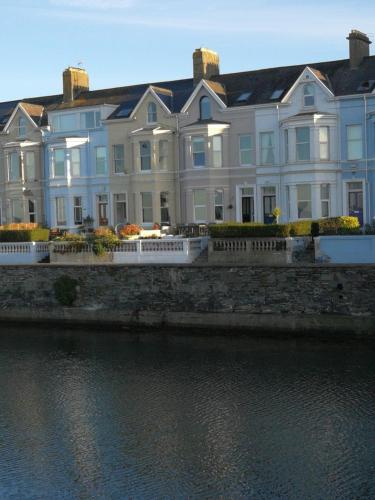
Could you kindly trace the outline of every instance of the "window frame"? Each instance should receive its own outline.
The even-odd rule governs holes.
[[[206,189],[199,188],[193,190],[193,208],[194,222],[197,223],[203,223],[207,222],[207,193]],[[205,203],[203,204],[196,203],[196,194],[199,192],[204,193]],[[201,218],[197,216],[197,209],[201,209],[203,208],[204,209],[204,213],[205,217]]]
[[[122,175],[126,174],[125,163],[125,148],[124,144],[113,144],[113,150],[112,148],[113,156],[113,171],[115,175]],[[118,150],[120,147],[122,151],[121,155],[117,155]],[[118,168],[118,165],[122,165],[121,169]]]
[[[83,221],[83,211],[82,200],[82,196],[74,196],[73,199],[73,209],[74,225],[82,225]],[[78,214],[81,216],[77,217],[77,215]],[[77,200],[79,200],[78,204]]]
[[[77,148],[72,148],[69,150],[70,160],[70,171],[71,177],[72,177],[76,178],[81,177],[81,148],[75,147]],[[78,163],[79,169],[79,174],[75,173],[74,168]],[[75,155],[78,150],[78,162],[77,159],[73,160],[74,153]]]
[[[24,176],[26,181],[35,181],[36,179],[36,155],[35,151],[26,151],[24,154]],[[33,159],[33,166],[32,164],[33,171],[33,175],[29,176],[29,170],[30,166],[28,158],[29,158],[32,157]]]
[[[303,105],[306,109],[307,108],[315,106],[315,88],[314,84],[310,83],[305,83],[303,86]],[[306,89],[311,88],[312,90],[312,92],[307,94]],[[306,102],[307,99],[312,99],[312,103],[308,104]]]
[[[23,138],[27,136],[27,121],[26,117],[21,115],[18,119],[18,136],[19,138]],[[21,122],[22,120],[23,124],[21,126]],[[23,129],[23,134],[22,132]]]
[[[105,176],[108,174],[107,153],[107,147],[105,146],[96,146],[95,149],[95,175],[98,176]],[[98,160],[99,160],[103,161],[104,171],[102,172],[98,171]],[[105,154],[101,159],[98,155],[98,152],[102,149],[105,153]]]
[[[153,217],[153,194],[150,190],[146,192],[142,192],[140,193],[141,199],[141,215],[142,223],[147,224],[151,224],[154,222]],[[145,195],[149,195],[149,197],[150,205],[145,205],[144,203],[145,199]],[[146,210],[150,210],[149,215],[151,215],[152,216],[148,218],[151,220],[146,220],[145,214],[146,215]]]
[[[140,166],[140,171],[143,172],[151,172],[152,170],[152,144],[150,140],[146,140],[144,141],[140,141],[139,144]],[[143,145],[148,145],[148,154],[143,154],[142,149],[143,151]],[[148,164],[148,168],[144,168],[144,166],[147,166]],[[148,159],[148,162],[145,160]]]
[[[127,195],[126,191],[121,193],[113,193],[113,200],[114,218],[115,224],[122,224],[127,222],[128,216],[127,218],[128,212]],[[118,217],[118,213],[117,209],[120,204],[124,206],[125,210],[124,209],[125,214],[124,221],[120,222]],[[119,196],[123,196],[123,199],[118,198]]]
[[[209,97],[205,95],[200,98],[199,103],[199,116],[201,121],[204,121],[212,119],[212,110],[211,101]]]
[[[67,224],[66,209],[66,198],[62,196],[59,196],[55,197],[55,209],[56,225],[59,226],[66,226]],[[60,220],[59,218],[62,213],[64,218]],[[59,206],[60,204],[61,202],[61,206]]]
[[[297,194],[296,192],[297,198],[297,216],[298,220],[308,219],[312,219],[312,188],[311,184],[307,184],[305,183],[303,184],[297,184],[296,186]],[[309,207],[309,210],[310,216],[300,216],[300,203],[307,203]],[[299,188],[301,187],[308,187],[309,191],[310,198],[299,198]],[[307,208],[302,208],[301,213],[306,209]]]
[[[169,200],[169,192],[167,191],[164,191],[160,192],[160,223],[163,224],[170,224]],[[164,212],[164,215],[167,214],[167,217],[162,216]],[[164,194],[164,199],[163,197]]]
[[[66,152],[64,148],[55,148],[53,151],[53,178],[64,178],[66,175]],[[56,153],[58,152],[62,152],[63,158],[63,160],[59,160],[59,163],[63,164],[63,172],[61,175],[57,174],[56,165],[57,165],[56,158]]]
[[[346,127],[347,155],[347,160],[350,161],[355,161],[362,160],[364,155],[363,140],[363,128],[362,124],[347,124]],[[356,156],[352,154],[350,154],[350,145],[354,143],[356,143],[360,144],[360,156]],[[349,130],[354,128],[355,126],[360,132],[360,138],[354,139],[349,139]]]
[[[319,126],[318,132],[319,144],[319,160],[322,161],[329,161],[330,159],[330,127],[328,126]],[[323,141],[321,137],[321,131],[325,129],[327,134],[326,141]],[[325,158],[322,154],[322,147],[323,147],[326,146],[327,150],[327,153]]]
[[[223,164],[223,136],[219,134],[212,136],[212,166],[215,168],[222,168]],[[218,150],[217,147],[218,144],[220,144],[220,148]]]
[[[192,139],[192,164],[193,168],[205,168],[206,166],[206,141],[205,137],[200,135],[201,136],[193,136]],[[195,145],[199,143],[202,144],[202,149],[198,151],[195,151]],[[202,158],[203,157],[203,162],[196,162],[197,157],[198,158]],[[203,155],[203,156],[199,156],[199,155]]]
[[[274,131],[263,131],[259,133],[260,149],[260,164],[263,165],[271,165],[275,164],[275,135]],[[271,146],[263,146],[263,139],[267,136],[268,136],[272,139],[272,143]],[[271,152],[272,156],[272,161],[264,161],[264,153],[265,151],[267,157]]]
[[[152,101],[148,103],[147,110],[147,124],[153,124],[157,123],[157,106],[155,102]]]
[[[309,126],[304,126],[300,127],[296,127],[295,130],[295,138],[296,150],[295,152],[296,156],[296,162],[306,162],[311,161],[311,130]],[[298,132],[303,130],[307,130],[308,132],[308,141],[304,140],[299,140],[298,137]],[[304,145],[308,145],[308,153],[307,158],[304,158],[300,157],[300,154],[302,150],[303,152],[303,147]]]
[[[7,163],[8,163],[7,167],[8,173],[7,171],[8,182],[18,182],[22,181],[22,177],[21,160],[20,153],[17,151],[12,151],[8,153],[7,154]],[[14,168],[17,172],[18,170],[18,174],[15,178],[14,176],[10,174],[14,172]],[[15,157],[16,165],[13,165],[13,160]]]
[[[159,170],[165,171],[168,170],[169,145],[169,141],[166,139],[161,139],[158,144],[159,150],[158,160]]]
[[[330,208],[331,192],[331,187],[330,183],[324,183],[320,184],[320,204],[321,212],[320,217],[325,218],[330,217],[331,212]],[[328,197],[323,197],[323,193],[322,192],[323,188],[328,188]],[[326,204],[327,210],[327,215],[323,215],[323,204]]]
[[[239,162],[240,166],[251,166],[253,163],[253,159],[252,161],[254,148],[253,145],[253,135],[251,134],[240,134],[239,137]],[[250,140],[250,147],[242,147],[241,144],[241,140],[244,138],[249,138]],[[250,161],[249,163],[245,162],[243,162],[243,154],[249,153]]]
[[[214,210],[215,222],[218,223],[224,222],[224,189],[222,188],[216,188],[214,191]],[[221,207],[221,218],[218,218],[217,215],[216,209]],[[221,203],[218,203],[217,200],[216,195],[220,193],[221,195]]]

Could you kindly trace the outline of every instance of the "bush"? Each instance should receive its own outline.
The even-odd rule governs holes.
[[[288,224],[275,224],[241,223],[227,223],[223,224],[209,225],[209,233],[212,238],[240,238],[263,237],[288,237],[290,229]]]
[[[289,225],[289,235],[292,236],[309,236],[311,235],[312,227],[312,222],[314,221],[308,220],[301,220],[299,221],[291,222]]]
[[[319,220],[319,234],[322,235],[345,234],[360,234],[360,225],[357,217],[347,216],[341,216],[339,217],[333,217]]]
[[[121,229],[119,232],[120,236],[124,238],[131,236],[139,235],[140,234],[142,229],[139,225],[135,224],[128,224],[121,228]]]
[[[49,229],[39,228],[33,229],[0,229],[0,242],[29,242],[33,241],[37,242],[49,240]]]
[[[55,296],[59,303],[65,306],[72,306],[77,297],[77,287],[78,283],[77,280],[73,279],[68,276],[62,276],[55,281],[53,285]]]

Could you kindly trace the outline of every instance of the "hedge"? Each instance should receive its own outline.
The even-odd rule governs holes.
[[[359,223],[357,217],[342,216],[337,217],[321,219],[317,221],[307,220],[296,221],[288,224],[272,224],[250,223],[239,223],[233,222],[221,224],[209,225],[209,233],[212,238],[228,238],[275,237],[282,238],[292,236],[313,236],[333,234],[356,234],[360,233]]]
[[[27,230],[26,229],[22,230],[7,230],[9,229],[0,230],[0,242],[27,242],[36,241],[34,242],[43,241],[49,241],[49,229],[39,228]]]

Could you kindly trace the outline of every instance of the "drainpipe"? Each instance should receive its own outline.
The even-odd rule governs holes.
[[[180,132],[179,113],[176,116],[176,147],[175,145],[176,165],[176,208],[175,221],[176,227],[178,224],[182,224],[181,201],[181,196],[180,173],[180,156],[181,152],[180,143]],[[182,151],[184,152],[184,147],[182,147]]]
[[[280,132],[281,128],[280,121],[280,113],[279,104],[276,105],[277,110],[278,128],[279,132],[279,148],[278,146],[279,152],[279,159],[278,163],[279,167],[279,203],[278,205],[281,209],[282,203],[282,185],[281,164],[281,144],[283,140],[283,137],[280,137],[281,136]]]
[[[368,178],[368,149],[367,126],[367,100],[366,95],[363,96],[364,102],[364,124],[365,146],[365,174],[366,196],[366,215],[368,215],[367,219],[367,223],[371,222],[370,212],[371,214],[371,192],[369,183]],[[368,211],[367,209],[368,206]]]

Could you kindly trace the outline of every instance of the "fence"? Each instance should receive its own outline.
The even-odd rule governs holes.
[[[39,262],[49,255],[49,244],[46,242],[14,242],[10,243],[0,243],[0,265],[34,264]]]
[[[117,245],[102,256],[95,256],[91,244],[82,244],[78,245],[67,242],[55,242],[51,243],[50,261],[54,263],[67,263],[88,264],[100,262],[109,262],[117,264],[172,263],[192,263],[207,246],[207,242],[208,238],[176,239],[169,239],[165,238],[160,240],[140,240],[124,241]]]

